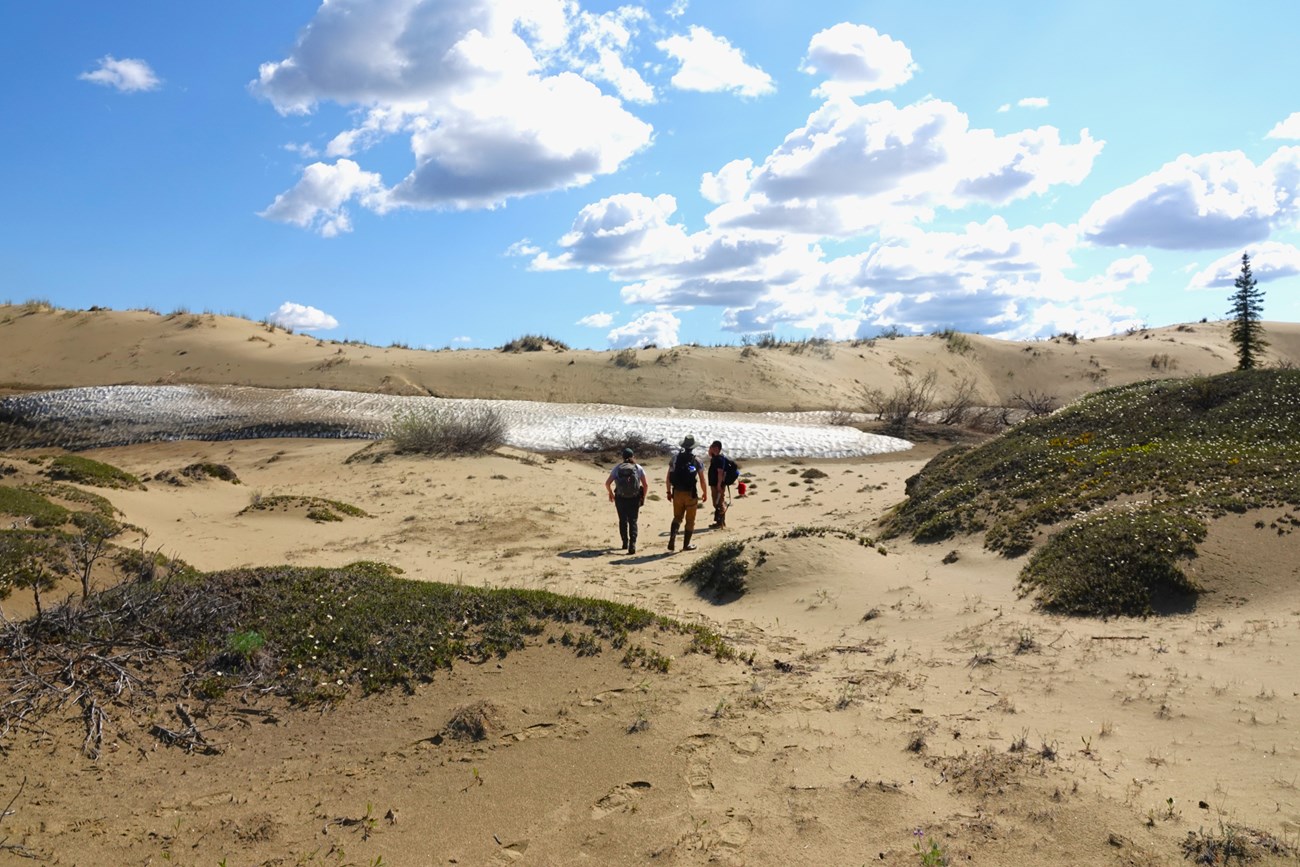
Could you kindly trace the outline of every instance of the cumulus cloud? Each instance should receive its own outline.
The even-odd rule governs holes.
[[[830,100],[810,115],[803,127],[794,131],[759,166],[741,159],[704,178],[700,189],[719,205],[707,218],[711,225],[782,231],[841,237],[872,230],[891,222],[930,219],[936,207],[959,208],[974,204],[1000,204],[1042,193],[1059,184],[1078,184],[1086,177],[1103,145],[1083,129],[1078,144],[1064,143],[1057,128],[1045,126],[1000,136],[988,129],[971,128],[966,116],[950,103],[931,99],[899,108],[889,101],[860,105],[847,100]]]
[[[1185,154],[1148,175],[1097,200],[1079,222],[1085,239],[1102,246],[1148,246],[1167,249],[1212,249],[1250,244],[1267,238],[1274,226],[1293,220],[1300,206],[1300,146],[1280,149],[1258,166],[1240,151],[1212,153],[1195,156]]]
[[[673,313],[666,311],[651,311],[642,315],[625,325],[610,331],[606,337],[611,348],[623,348],[641,346],[652,344],[666,348],[678,345],[678,332],[681,322]]]
[[[1232,287],[1241,272],[1241,257],[1243,252],[1250,256],[1252,274],[1258,283],[1262,284],[1300,274],[1300,249],[1286,243],[1267,241],[1249,245],[1243,250],[1228,254],[1218,259],[1192,277],[1188,289],[1224,289]]]
[[[1048,98],[1042,97],[1028,97],[1020,99],[1017,103],[1018,107],[1036,109],[1045,108],[1049,106],[1049,102]]]
[[[1295,140],[1300,139],[1300,112],[1294,112],[1285,119],[1276,124],[1266,135],[1266,138],[1288,139]]]
[[[825,80],[813,91],[814,95],[830,97],[849,97],[897,87],[910,79],[917,68],[910,51],[905,44],[879,32],[870,26],[841,23],[813,35],[801,71],[813,75],[825,75]]]
[[[652,127],[629,112],[620,99],[650,101],[654,93],[627,61],[633,35],[645,14],[632,7],[598,15],[584,12],[565,0],[535,0],[505,3],[475,0],[452,4],[430,0],[335,0],[322,4],[286,59],[263,64],[250,88],[284,115],[309,114],[323,101],[360,109],[358,123],[334,136],[325,150],[328,157],[351,158],[393,135],[408,137],[414,160],[413,169],[382,196],[368,184],[354,190],[360,205],[381,211],[392,207],[493,208],[515,197],[576,186],[613,171],[650,142]],[[346,220],[324,222],[336,232],[345,230]],[[607,82],[620,96],[605,93],[597,82]],[[275,204],[262,213],[273,218],[281,211]]]
[[[673,86],[683,90],[710,92],[727,91],[750,97],[771,93],[775,90],[771,77],[761,69],[747,63],[742,52],[725,39],[700,26],[691,26],[685,35],[675,35],[656,43],[658,47],[679,63],[680,67],[670,81]]]
[[[614,319],[613,314],[605,312],[599,312],[583,317],[578,320],[576,324],[587,327],[602,328],[608,328],[612,323]]]
[[[385,194],[379,175],[363,171],[355,161],[340,158],[334,165],[318,162],[307,167],[298,183],[290,190],[277,196],[273,203],[258,215],[271,220],[288,223],[313,230],[325,237],[333,237],[352,230],[350,215],[344,204],[355,197],[377,210],[383,210],[382,201]]]
[[[337,327],[339,323],[336,318],[314,307],[286,301],[275,311],[268,316],[268,321],[283,328],[299,331],[329,330]]]
[[[80,74],[79,79],[115,89],[125,93],[157,90],[161,85],[161,81],[146,61],[140,59],[128,58],[119,60],[110,55],[100,59],[98,67],[92,71]]]

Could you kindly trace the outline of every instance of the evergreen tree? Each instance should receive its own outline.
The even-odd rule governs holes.
[[[1263,340],[1261,318],[1263,303],[1263,291],[1257,288],[1256,281],[1251,272],[1249,256],[1243,252],[1241,273],[1234,283],[1235,290],[1231,297],[1231,306],[1229,313],[1231,320],[1229,335],[1230,339],[1237,349],[1238,369],[1254,369],[1263,351],[1268,344]]]

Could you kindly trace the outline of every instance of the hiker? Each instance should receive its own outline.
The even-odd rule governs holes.
[[[670,530],[669,551],[676,551],[676,536],[684,518],[685,524],[682,551],[694,550],[696,546],[691,543],[697,507],[701,499],[696,487],[697,480],[703,495],[703,502],[708,502],[708,489],[703,468],[693,452],[695,441],[693,436],[687,435],[681,443],[681,449],[670,463],[666,479],[667,491],[673,507],[673,518]]]
[[[634,450],[626,446],[622,451],[623,460],[612,469],[605,484],[611,502],[615,504],[618,516],[622,548],[630,555],[636,553],[638,511],[644,503],[648,489],[648,481],[643,467],[634,462]]]
[[[711,529],[726,528],[726,515],[728,504],[726,496],[727,490],[737,479],[740,467],[723,453],[721,441],[715,439],[709,448],[710,462],[708,472],[708,480],[712,493],[714,508],[714,522],[710,525]]]

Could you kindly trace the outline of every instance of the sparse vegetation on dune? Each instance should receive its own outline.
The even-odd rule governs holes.
[[[7,691],[0,703],[0,737],[36,723],[40,716],[77,701],[86,720],[88,752],[96,751],[104,719],[155,707],[161,702],[180,698],[212,700],[232,690],[279,693],[296,703],[332,702],[395,687],[409,689],[464,661],[499,659],[545,637],[551,624],[578,634],[572,645],[590,655],[606,645],[625,650],[625,662],[655,668],[656,656],[631,643],[632,634],[654,629],[690,637],[690,649],[728,659],[735,654],[712,630],[677,622],[629,605],[528,590],[497,590],[406,580],[385,564],[362,562],[338,569],[279,567],[199,573],[183,568],[168,576],[131,581],[92,595],[82,604],[65,604],[30,621],[4,624],[0,632],[0,665]]]
[[[487,407],[458,414],[443,408],[433,406],[402,413],[395,418],[387,433],[397,453],[417,453],[431,455],[475,454],[491,450],[503,444],[506,433],[506,423],[499,413]]]
[[[1300,503],[1300,458],[1294,447],[1300,440],[1300,372],[1274,369],[1235,372],[1212,377],[1154,381],[1104,390],[1050,416],[1032,419],[978,448],[960,447],[939,455],[907,483],[908,498],[887,520],[887,533],[929,543],[964,533],[984,532],[986,546],[1011,557],[1041,546],[1021,573],[1022,587],[1050,609],[1081,614],[1147,614],[1157,594],[1196,592],[1177,564],[1193,555],[1205,532],[1205,522],[1223,514]]]
[[[502,352],[536,352],[551,349],[555,351],[567,351],[570,347],[564,342],[546,335],[532,334],[525,334],[506,343],[500,348]]]

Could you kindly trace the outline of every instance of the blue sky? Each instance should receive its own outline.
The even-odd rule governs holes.
[[[0,299],[44,298],[60,306],[207,310],[275,320],[326,337],[429,347],[494,347],[525,333],[545,333],[580,348],[738,342],[748,333],[845,338],[946,328],[1021,339],[1072,330],[1084,336],[1224,316],[1242,252],[1249,250],[1270,320],[1300,321],[1300,51],[1300,8],[1292,2],[1165,2],[1011,3],[674,0],[640,5],[552,0],[225,0],[11,3],[0,28],[0,109],[8,120],[0,146]]]

